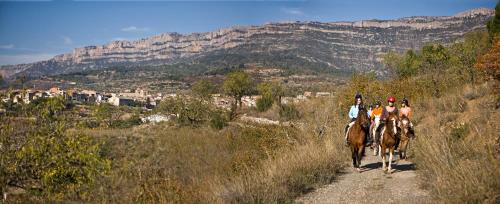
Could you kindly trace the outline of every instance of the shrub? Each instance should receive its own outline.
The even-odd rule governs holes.
[[[211,127],[215,129],[220,130],[226,126],[227,126],[228,118],[227,120],[227,115],[225,112],[219,111],[215,111],[211,114],[210,125]]]
[[[450,137],[453,139],[462,139],[467,135],[469,134],[469,126],[466,124],[458,124],[457,126],[453,127],[452,128],[450,133]]]
[[[298,109],[297,109],[295,105],[291,104],[292,105],[282,105],[279,112],[280,116],[281,117],[286,120],[292,120],[299,119],[300,117],[300,113]]]
[[[177,114],[178,116],[176,122],[181,125],[199,125],[209,121],[211,111],[214,108],[208,102],[200,99],[194,98],[190,98],[183,96],[178,96],[178,97],[166,99],[167,100],[162,101],[156,111],[168,114]]]
[[[35,105],[41,116],[35,120],[22,120],[3,118],[0,125],[0,172],[1,178],[0,189],[3,193],[7,193],[7,187],[14,185],[27,191],[27,195],[23,196],[28,199],[39,197],[43,199],[57,200],[70,198],[87,200],[91,198],[89,192],[95,182],[110,169],[110,161],[100,156],[100,146],[94,143],[90,137],[82,134],[69,134],[66,130],[67,125],[65,120],[60,114],[61,106],[58,99],[49,99],[45,101],[41,101]]]
[[[257,99],[256,103],[257,109],[259,112],[263,112],[268,110],[268,109],[272,107],[274,100],[272,98],[263,96],[263,97]]]

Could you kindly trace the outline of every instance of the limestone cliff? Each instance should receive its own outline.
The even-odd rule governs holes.
[[[437,17],[408,17],[395,20],[366,20],[355,22],[334,22],[330,23],[312,22],[293,22],[271,23],[260,26],[234,27],[210,32],[183,35],[176,33],[165,33],[134,41],[115,41],[105,45],[89,46],[75,49],[70,53],[58,55],[50,60],[28,64],[3,66],[0,73],[8,77],[20,74],[35,76],[67,73],[89,69],[100,69],[112,66],[129,65],[176,63],[181,60],[191,59],[216,53],[247,53],[272,55],[277,53],[314,63],[318,63],[327,68],[336,69],[376,70],[380,67],[380,55],[392,49],[400,51],[411,48],[416,49],[429,42],[450,43],[463,36],[466,32],[483,27],[488,19],[494,15],[494,10],[482,8],[460,13],[453,16]],[[278,56],[273,60],[279,60]]]

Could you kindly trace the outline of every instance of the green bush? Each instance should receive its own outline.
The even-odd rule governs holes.
[[[110,127],[115,128],[126,128],[138,125],[140,125],[142,121],[141,120],[139,116],[140,115],[134,115],[128,119],[122,120],[114,120],[110,125]]]
[[[260,97],[262,98],[257,99],[256,103],[257,109],[259,112],[263,112],[268,110],[268,109],[272,107],[274,101],[273,98],[262,96],[264,97]]]
[[[213,128],[219,130],[223,129],[227,124],[228,120],[226,115],[224,112],[220,111],[216,111],[211,114],[210,125]]]
[[[300,113],[296,106],[292,104],[290,105],[283,105],[280,107],[279,116],[288,121],[289,120],[299,119],[300,117]]]
[[[101,157],[100,152],[100,146],[94,143],[90,137],[82,134],[71,134],[67,132],[67,123],[65,117],[61,114],[64,108],[63,101],[57,98],[51,98],[33,105],[38,110],[39,117],[35,120],[28,120],[5,118],[0,118],[0,189],[1,193],[7,193],[8,186],[15,186],[25,190],[26,194],[23,199],[36,199],[36,198],[53,200],[68,199],[86,200],[90,198],[90,190],[97,179],[106,173],[110,168],[110,161]]]

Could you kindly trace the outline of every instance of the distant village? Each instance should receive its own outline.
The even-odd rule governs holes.
[[[158,102],[168,98],[173,98],[178,96],[174,93],[170,94],[164,94],[160,93],[154,94],[149,94],[145,89],[137,89],[132,92],[127,90],[125,92],[117,93],[102,93],[92,90],[80,90],[72,89],[64,90],[57,87],[53,87],[48,90],[34,90],[30,89],[24,90],[18,90],[10,91],[5,97],[1,99],[4,102],[21,103],[28,104],[37,99],[41,98],[62,97],[66,100],[76,103],[94,103],[98,104],[103,103],[108,103],[115,106],[136,106],[139,104],[143,105],[147,107],[152,107],[156,106]],[[303,101],[313,97],[327,97],[331,96],[331,92],[304,92],[303,94],[292,97],[282,97],[282,103],[284,104],[295,103]],[[215,106],[225,109],[230,109],[233,99],[230,97],[219,94],[212,94],[212,101]],[[247,107],[255,107],[257,99],[261,97],[259,95],[243,96],[242,99],[242,106]]]

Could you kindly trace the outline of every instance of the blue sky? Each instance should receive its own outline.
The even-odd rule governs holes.
[[[106,43],[121,39],[134,40],[165,32],[177,32],[181,33],[204,32],[237,25],[260,25],[268,22],[291,21],[319,21],[323,22],[342,21],[353,21],[365,19],[391,19],[408,16],[424,15],[435,16],[452,15],[459,12],[478,7],[486,7],[493,8],[497,1],[493,0],[347,0],[312,0],[250,1],[235,0],[229,1],[117,1],[6,1],[0,0],[0,65],[32,62],[50,58],[55,55],[70,52],[73,48]]]

